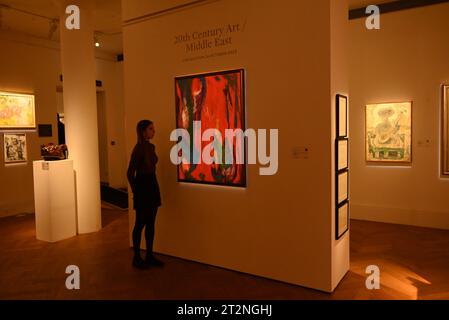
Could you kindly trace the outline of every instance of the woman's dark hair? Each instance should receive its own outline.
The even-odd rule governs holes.
[[[137,141],[139,144],[145,142],[144,132],[149,126],[153,124],[153,122],[149,120],[143,120],[139,121],[136,128],[137,136]]]

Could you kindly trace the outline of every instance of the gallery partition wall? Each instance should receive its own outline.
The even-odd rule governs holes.
[[[140,119],[153,120],[157,132],[154,142],[159,157],[158,175],[162,196],[162,206],[158,212],[155,246],[157,252],[331,292],[349,269],[349,231],[337,240],[335,233],[335,171],[334,164],[335,118],[335,93],[348,91],[347,84],[345,44],[347,33],[347,2],[323,0],[310,2],[286,1],[206,1],[176,8],[158,3],[131,0],[123,2],[125,58],[125,96],[128,157],[136,141],[134,128]],[[221,165],[193,166],[186,163],[179,167],[171,162],[170,153],[175,143],[169,139],[174,128],[185,128],[192,138],[193,120],[201,120],[202,128],[229,129],[254,129],[257,134],[267,129],[267,149],[270,144],[270,129],[279,131],[278,170],[274,175],[260,175],[261,163],[232,166]],[[134,223],[134,211],[130,207],[130,229]],[[234,146],[235,155],[243,155],[244,150]],[[309,13],[298,20],[298,11]],[[303,156],[298,156],[298,150],[306,150]],[[190,1],[177,1],[186,5]],[[203,142],[203,150],[209,143]]]

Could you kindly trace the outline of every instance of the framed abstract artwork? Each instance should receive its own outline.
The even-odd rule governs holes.
[[[372,104],[366,105],[366,133],[365,137],[366,149],[366,162],[373,162],[400,163],[411,163],[412,159],[412,102],[403,102],[401,103],[392,103]]]
[[[10,93],[6,92],[0,92],[0,129],[32,129],[36,128],[35,117],[35,100],[34,95]]]
[[[441,134],[441,170],[442,176],[449,176],[449,85],[443,85],[442,100],[443,105],[442,108],[442,113]]]
[[[234,139],[229,142],[225,139],[229,130],[245,132],[245,98],[244,69],[226,71],[175,77],[176,129],[182,129],[188,133],[190,155],[178,166],[177,171],[178,182],[209,184],[238,187],[246,187],[247,183],[246,174],[246,143],[244,139],[240,140]],[[204,163],[200,155],[206,153],[214,159],[212,163]],[[204,133],[213,130],[215,136],[204,139]],[[228,154],[232,155],[232,162],[227,158]],[[214,147],[212,152],[209,147],[212,143]]]
[[[348,133],[348,99],[347,97],[343,95],[337,94],[336,98],[337,114],[337,120],[336,124],[337,130],[337,136],[338,138],[347,137]]]
[[[18,163],[22,163],[27,162],[27,153],[26,138],[26,134],[22,133],[11,133],[9,134],[4,134],[4,158],[6,164]]]
[[[337,240],[341,238],[349,229],[349,201],[345,201],[337,207],[336,236]]]

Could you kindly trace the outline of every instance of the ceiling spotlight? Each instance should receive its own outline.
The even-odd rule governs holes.
[[[99,41],[98,36],[94,36],[94,42],[96,48],[97,46],[97,48],[101,46],[99,45],[101,45]]]

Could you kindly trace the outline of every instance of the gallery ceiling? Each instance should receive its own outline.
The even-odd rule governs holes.
[[[40,38],[48,39],[59,42],[59,29],[51,28],[52,20],[58,20],[59,17],[57,4],[58,0],[0,0],[0,30],[18,32]],[[100,50],[115,54],[123,53],[121,25],[121,0],[94,0],[96,5],[95,14],[95,27],[96,35],[101,45]],[[349,9],[364,7],[374,3],[378,4],[392,1],[390,0],[349,0]]]
[[[387,3],[387,2],[391,2],[394,0],[349,0],[349,9],[355,9],[370,6],[368,5]]]
[[[58,8],[56,4],[58,0],[0,0],[0,30],[17,32],[22,33],[36,37],[55,41],[59,41],[59,28],[52,33],[52,20],[59,20],[59,15]],[[93,0],[95,3],[95,9],[94,13],[95,17],[95,33],[101,45],[100,50],[115,54],[122,53],[121,12],[121,0]]]

